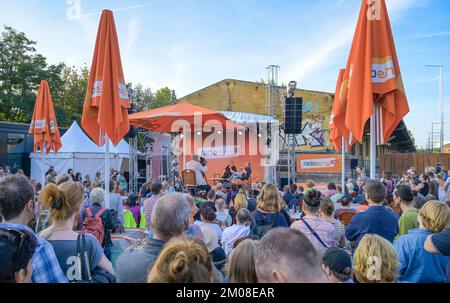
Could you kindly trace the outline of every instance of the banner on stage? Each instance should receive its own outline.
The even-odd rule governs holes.
[[[220,147],[200,148],[197,150],[197,154],[199,154],[203,157],[207,159],[212,159],[231,158],[235,158],[239,156],[239,154],[242,154],[241,147],[239,146],[222,146]]]
[[[297,154],[297,172],[302,173],[310,172],[312,173],[316,172],[321,173],[341,173],[342,165],[342,159],[341,155],[329,154]]]

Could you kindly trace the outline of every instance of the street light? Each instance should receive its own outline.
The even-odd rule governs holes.
[[[439,68],[440,72],[439,79],[439,88],[440,108],[440,129],[441,127],[440,134],[440,149],[442,154],[444,151],[444,107],[443,86],[443,70],[444,66],[438,65],[426,65],[426,67],[435,68]]]

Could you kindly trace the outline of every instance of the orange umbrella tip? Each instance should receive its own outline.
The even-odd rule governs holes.
[[[105,10],[102,10],[102,14],[108,14],[112,15],[113,14],[112,10],[107,9],[103,9]]]

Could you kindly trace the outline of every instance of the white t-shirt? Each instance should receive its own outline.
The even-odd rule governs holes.
[[[207,226],[213,229],[216,233],[218,237],[218,240],[221,241],[222,235],[222,231],[221,227],[217,224],[213,223],[207,223],[199,221],[196,221],[195,224],[196,224],[200,227],[205,226]]]
[[[222,238],[222,246],[224,249],[227,255],[228,256],[231,252],[235,241],[241,238],[246,237],[250,234],[250,228],[247,226],[239,225],[238,223],[227,228],[223,231]]]
[[[207,171],[207,167],[202,166],[200,162],[193,160],[190,161],[186,163],[186,169],[189,169],[194,171],[196,175],[196,179],[197,185],[206,185],[206,182],[204,178],[202,173],[206,173]]]

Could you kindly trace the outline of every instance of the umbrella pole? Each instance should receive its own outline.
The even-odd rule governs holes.
[[[376,168],[377,154],[376,156],[377,151],[376,142],[377,142],[376,137],[376,118],[375,114],[373,114],[370,119],[370,179],[375,180],[376,176]]]
[[[44,163],[44,153],[42,149],[41,152],[41,182],[42,188],[44,187],[45,183],[45,177],[44,166],[45,168]]]
[[[110,154],[109,145],[109,139],[106,133],[105,134],[105,170],[104,174],[105,174],[104,178],[105,186],[104,185],[105,191],[105,207],[106,209],[110,209],[110,205],[109,192],[110,191],[109,186],[109,152]]]
[[[341,178],[341,187],[342,193],[345,193],[345,172],[346,166],[345,168],[346,160],[345,162],[346,152],[346,142],[344,136],[342,136],[342,142],[341,155],[342,159]]]

